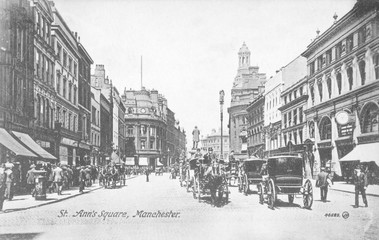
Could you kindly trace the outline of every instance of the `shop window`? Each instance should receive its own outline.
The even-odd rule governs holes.
[[[297,115],[297,109],[294,109],[293,112],[293,117],[294,119],[293,120],[295,126],[297,123],[298,116]]]
[[[368,103],[370,104],[366,106],[364,111],[363,112],[363,132],[366,133],[374,132],[378,132],[379,110],[379,109],[377,105],[373,103]]]
[[[340,72],[338,72],[336,77],[338,90],[338,94],[340,95],[341,93],[342,81],[342,77]]]
[[[329,77],[326,82],[328,91],[328,95],[330,99],[331,97],[331,91],[332,93],[331,84],[331,78]]]
[[[303,107],[300,107],[299,110],[299,123],[302,123],[303,121]]]
[[[145,144],[146,146],[146,141],[145,140],[141,140],[140,144],[141,142],[141,148],[143,151],[146,147]]]
[[[321,122],[320,125],[319,132],[320,130],[320,136],[321,140],[331,139],[331,122],[329,118],[328,117],[324,117]]]
[[[299,140],[300,140],[299,144],[302,144],[303,142],[303,131],[301,128],[299,131]]]
[[[353,82],[353,70],[351,66],[347,68],[347,74],[349,85],[349,90],[352,90]]]
[[[364,85],[365,83],[366,78],[366,74],[365,65],[366,65],[364,60],[363,60],[359,62],[359,68],[361,79],[361,84]]]

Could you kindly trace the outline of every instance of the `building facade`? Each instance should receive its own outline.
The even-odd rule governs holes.
[[[215,129],[212,129],[211,134],[207,135],[206,137],[202,137],[201,142],[201,148],[204,153],[207,152],[209,147],[211,147],[216,155],[216,157],[220,159],[221,153],[221,141],[222,141],[223,147],[223,159],[227,161],[229,158],[229,136],[227,132],[223,132],[222,140],[221,139],[221,130],[220,128],[217,132]]]
[[[51,3],[51,7],[54,17],[54,21],[52,25],[52,34],[53,44],[56,55],[54,65],[56,100],[55,110],[56,116],[60,126],[59,131],[60,142],[59,143],[59,159],[62,164],[75,165],[80,164],[76,160],[77,153],[81,137],[78,131],[79,108],[78,103],[78,61],[79,57],[76,39],[60,14],[52,2]]]
[[[379,38],[378,3],[374,1],[358,1],[350,11],[327,30],[316,38],[302,55],[307,58],[308,76],[308,88],[309,94],[308,107],[305,112],[307,121],[309,138],[313,143],[316,171],[321,166],[327,166],[338,175],[342,174],[339,160],[355,150],[357,156],[364,156],[368,158],[374,153],[379,139],[379,130],[378,126],[379,114]],[[372,151],[362,152],[367,146],[371,146]]]
[[[248,105],[259,93],[264,86],[266,79],[266,75],[262,73],[259,73],[259,67],[255,66],[250,66],[251,54],[245,43],[244,42],[238,53],[239,61],[239,65],[237,75],[234,80],[233,87],[231,91],[231,103],[228,109],[229,117],[229,134],[230,150],[233,150],[236,158],[247,158],[247,119],[248,115],[246,109]]]
[[[278,110],[281,112],[281,133],[282,147],[281,152],[303,153],[304,149],[304,143],[306,139],[307,124],[304,112],[307,108],[307,102],[308,98],[307,89],[307,59],[301,56],[299,56],[286,66],[283,70],[283,80],[284,86],[281,95],[281,105]]]
[[[0,131],[5,132],[15,131],[28,134],[34,138],[33,124],[34,126],[34,67],[34,16],[29,1],[3,0],[0,3],[0,86]],[[11,151],[5,146],[3,141],[8,141],[3,134],[0,138],[0,163],[13,160],[21,163],[21,174],[23,175],[28,169],[27,160],[31,159]],[[25,178],[21,184],[26,184]],[[53,148],[51,152],[55,153]],[[7,134],[10,139],[11,135]]]
[[[260,93],[248,106],[246,110],[248,114],[248,123],[247,130],[248,142],[247,140],[248,146],[248,157],[254,156],[260,158],[264,158],[265,145],[264,124],[264,109],[265,103],[264,92]]]
[[[58,157],[60,148],[61,138],[59,133],[60,129],[59,115],[57,115],[56,108],[57,104],[56,102],[57,98],[55,88],[55,73],[54,75],[56,55],[51,34],[51,29],[54,19],[54,15],[51,7],[48,1],[44,0],[34,0],[30,1],[34,18],[34,58],[34,68],[34,122],[32,127],[34,131],[33,137],[44,149]]]
[[[100,113],[101,109],[100,104],[100,99],[101,91],[97,89],[93,88],[92,87],[91,102],[91,138],[90,136],[92,149],[90,159],[91,157],[91,164],[96,165],[101,165],[101,160],[99,152],[100,152]]]

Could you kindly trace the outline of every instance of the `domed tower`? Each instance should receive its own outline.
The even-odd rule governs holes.
[[[239,69],[244,68],[246,69],[247,68],[250,66],[250,57],[251,53],[245,43],[246,42],[244,42],[238,53],[239,59]]]

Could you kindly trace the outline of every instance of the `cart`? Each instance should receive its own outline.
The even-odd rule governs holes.
[[[269,157],[267,164],[267,174],[264,175],[261,182],[258,186],[259,201],[262,205],[267,198],[268,206],[272,209],[274,209],[278,195],[288,195],[288,199],[289,203],[293,203],[295,195],[302,195],[304,208],[311,209],[313,201],[313,189],[311,181],[303,177],[303,162],[301,157],[293,155],[281,155],[277,156]]]

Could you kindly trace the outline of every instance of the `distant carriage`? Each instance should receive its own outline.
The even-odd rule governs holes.
[[[238,177],[239,175],[238,187],[240,192],[242,192],[243,191],[246,195],[251,190],[250,187],[252,185],[256,185],[256,186],[260,183],[262,179],[261,171],[262,165],[267,162],[266,161],[258,158],[253,157],[242,161],[239,167],[239,172]]]

